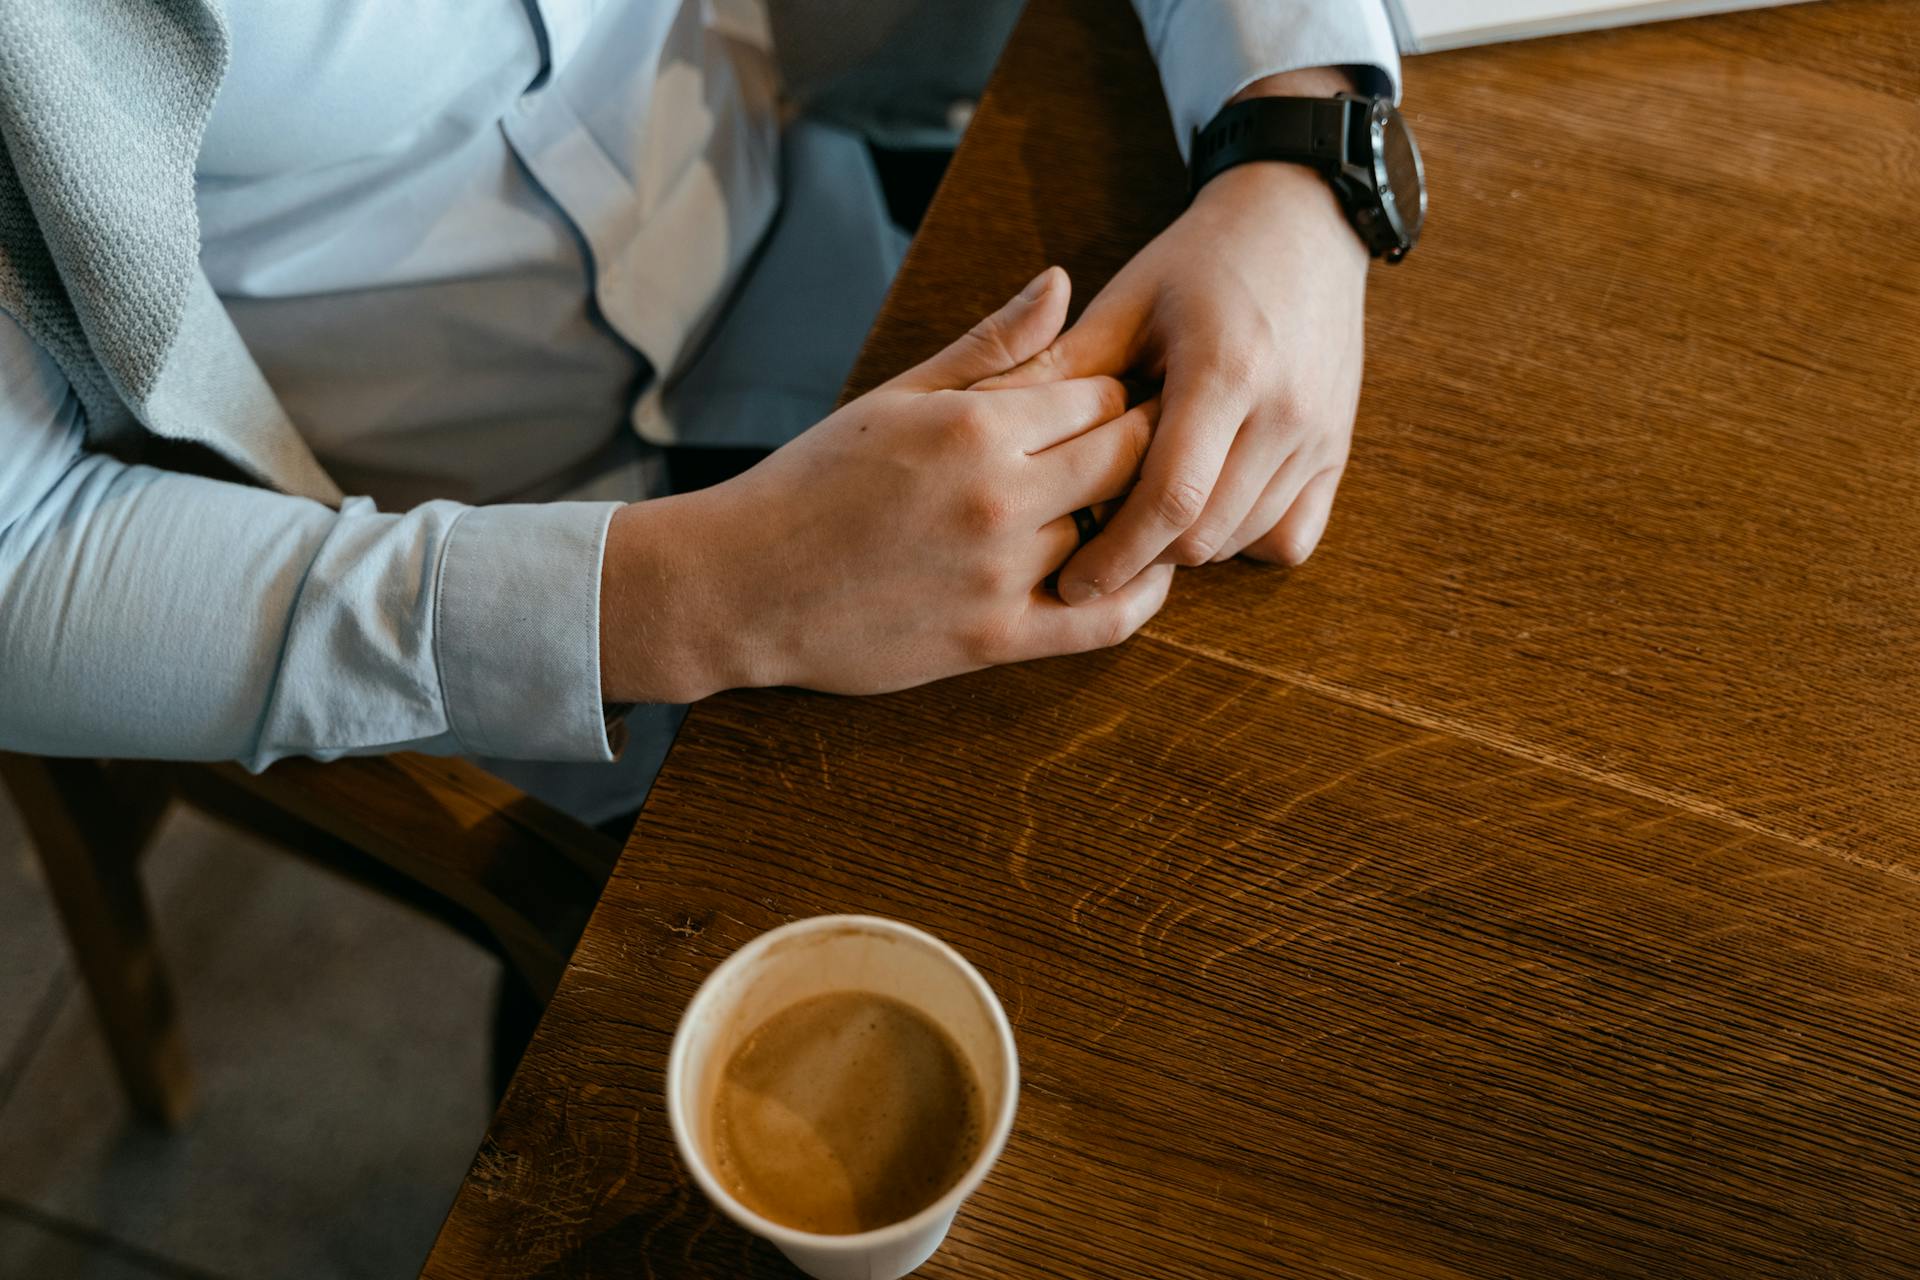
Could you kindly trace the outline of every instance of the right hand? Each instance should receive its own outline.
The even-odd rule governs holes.
[[[939,354],[847,405],[744,474],[714,488],[623,508],[609,531],[602,606],[603,687],[610,701],[688,701],[731,686],[793,685],[841,693],[881,693],[997,664],[1107,647],[1127,638],[1159,610],[1169,589],[1172,567],[1155,567],[1111,595],[1070,609],[1044,584],[1079,546],[1072,511],[1123,497],[1133,485],[1151,435],[1151,408],[1126,409],[1122,384],[1109,377],[1087,377],[1001,390],[966,390],[972,383],[1012,369],[1049,346],[1064,324],[1069,290],[1064,271],[1051,267],[1015,298]]]

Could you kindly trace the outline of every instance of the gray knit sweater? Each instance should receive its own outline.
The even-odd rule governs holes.
[[[280,407],[200,267],[194,172],[204,129],[226,65],[229,42],[220,0],[0,0],[0,306],[59,364],[84,406],[90,439],[99,447],[125,446],[144,433],[205,444],[257,479],[285,491],[335,503],[341,496]]]

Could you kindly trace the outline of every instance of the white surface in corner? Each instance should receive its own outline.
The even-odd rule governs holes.
[[[1405,53],[1419,53],[1510,40],[1532,38],[1584,30],[1697,16],[1713,13],[1797,3],[1804,0],[1389,0]]]

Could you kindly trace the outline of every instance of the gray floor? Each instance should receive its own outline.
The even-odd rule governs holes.
[[[12,1280],[151,1280],[155,1277],[398,1277],[415,1275],[488,1121],[485,1044],[496,964],[465,941],[407,911],[190,814],[175,813],[147,857],[146,875],[196,1074],[198,1109],[181,1133],[151,1134],[130,1121],[15,816],[0,796],[0,1277]]]

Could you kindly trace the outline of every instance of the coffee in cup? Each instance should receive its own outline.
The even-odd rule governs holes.
[[[774,1014],[747,1037],[720,1074],[714,1098],[714,1172],[724,1187],[748,1207],[777,1223],[815,1234],[852,1234],[905,1220],[939,1199],[969,1168],[980,1144],[980,1089],[957,1046],[945,1032],[909,1004],[870,991],[837,991],[811,997]]]
[[[697,1185],[729,1218],[770,1241],[815,1280],[895,1280],[914,1270],[938,1248],[963,1202],[981,1182],[1007,1142],[1017,1101],[1018,1065],[1007,1015],[980,973],[946,944],[904,923],[868,916],[827,916],[795,922],[754,939],[719,965],[697,991],[681,1020],[667,1063],[667,1113],[681,1157]]]

